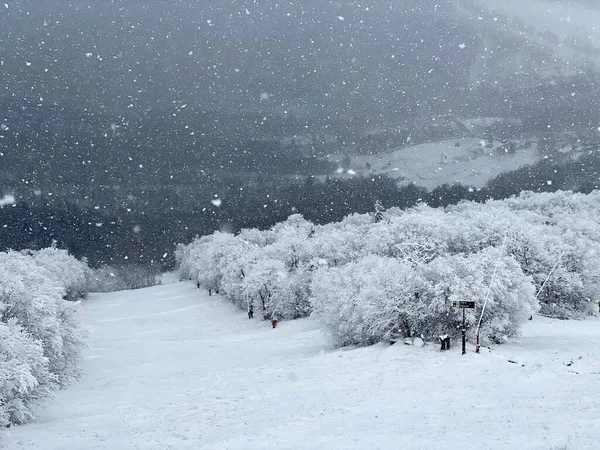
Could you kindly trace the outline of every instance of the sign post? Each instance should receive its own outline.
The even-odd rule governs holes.
[[[475,301],[454,301],[452,306],[462,308],[462,355],[466,354],[466,322],[465,309],[475,309]]]
[[[463,311],[462,318],[462,344],[462,355],[466,355],[466,333],[465,316],[465,312],[466,308],[462,308],[462,313]]]

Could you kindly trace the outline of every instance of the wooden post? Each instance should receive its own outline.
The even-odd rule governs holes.
[[[458,307],[462,309],[462,354],[466,354],[466,314],[465,309],[475,309],[475,301],[454,301],[453,304],[454,307]]]
[[[466,355],[466,321],[465,312],[466,308],[462,308],[463,313],[462,334],[462,355]]]

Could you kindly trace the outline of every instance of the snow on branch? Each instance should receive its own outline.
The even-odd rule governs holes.
[[[64,251],[53,247],[38,251],[8,252],[0,253],[0,427],[27,422],[33,418],[33,411],[36,406],[51,398],[54,390],[65,387],[80,376],[81,352],[84,336],[77,313],[78,302],[73,301],[86,293],[85,278],[87,266]]]
[[[537,311],[554,317],[581,318],[598,311],[600,280],[600,193],[582,194],[557,192],[540,194],[524,193],[514,198],[482,204],[465,202],[445,209],[436,209],[421,205],[404,211],[394,208],[385,212],[385,220],[373,220],[372,214],[352,215],[337,223],[314,225],[295,214],[267,231],[243,230],[237,235],[217,233],[199,238],[176,251],[182,278],[190,278],[212,292],[220,292],[239,307],[250,310],[260,318],[281,320],[312,316],[328,325],[339,345],[369,344],[395,336],[434,338],[442,334],[457,335],[459,314],[452,306],[453,301],[474,301],[477,307],[467,313],[468,333],[474,334],[479,321],[482,341],[502,342],[518,333],[521,323]]]

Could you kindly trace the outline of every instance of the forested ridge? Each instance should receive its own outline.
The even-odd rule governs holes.
[[[61,199],[43,194],[33,202],[22,202],[0,208],[0,250],[47,247],[54,240],[77,257],[86,257],[92,266],[132,263],[167,268],[174,265],[173,248],[179,243],[189,242],[193,237],[209,234],[216,230],[235,231],[245,228],[266,229],[293,214],[299,214],[314,223],[323,224],[340,220],[349,214],[373,212],[376,200],[386,208],[395,207],[403,209],[422,203],[434,207],[456,204],[464,200],[482,202],[487,200],[508,198],[523,191],[550,192],[561,190],[588,193],[600,187],[600,153],[594,148],[576,160],[559,164],[548,159],[538,164],[500,175],[480,189],[459,185],[444,185],[430,191],[414,185],[400,186],[396,181],[384,176],[356,177],[348,179],[307,177],[297,183],[278,186],[277,181],[264,179],[255,185],[221,190],[222,195],[213,195],[211,190],[202,192],[195,207],[182,202],[175,191],[163,189],[148,192],[147,198],[138,199],[130,205],[98,208],[82,208]],[[217,199],[219,207],[210,202]]]

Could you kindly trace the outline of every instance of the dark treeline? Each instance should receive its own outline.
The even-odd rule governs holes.
[[[105,186],[173,185],[177,184],[196,185],[206,177],[206,173],[225,172],[257,173],[268,168],[270,174],[283,176],[331,173],[336,168],[332,163],[309,154],[310,149],[300,147],[293,141],[284,143],[266,133],[256,138],[249,132],[242,136],[237,135],[241,120],[235,115],[224,116],[214,123],[204,116],[194,117],[195,131],[186,130],[187,125],[171,129],[168,125],[141,121],[124,125],[111,124],[106,118],[79,116],[71,111],[59,111],[55,117],[52,109],[26,108],[17,115],[12,112],[18,108],[4,109],[0,100],[0,114],[9,115],[16,124],[0,130],[0,182],[10,186],[21,186],[25,180],[28,185],[41,189],[51,183],[99,187]],[[208,129],[207,121],[210,126],[234,130],[226,136]]]
[[[386,208],[393,207],[408,208],[422,202],[434,207],[447,206],[465,200],[481,202],[491,199],[507,198],[524,190],[543,192],[570,190],[587,193],[599,188],[600,162],[598,151],[591,151],[586,155],[567,163],[556,164],[550,160],[498,176],[482,189],[476,189],[458,184],[441,186],[431,191],[414,185],[400,186],[393,180],[384,176],[327,179],[321,181],[309,176],[300,186],[264,184],[241,190],[234,190],[221,197],[221,203],[210,208],[200,207],[172,209],[169,202],[157,203],[151,211],[100,210],[79,207],[66,203],[20,203],[0,208],[0,250],[47,247],[55,239],[59,246],[69,249],[76,257],[86,257],[92,266],[125,264],[129,263],[168,267],[174,265],[173,250],[177,243],[189,242],[194,236],[208,234],[216,230],[235,232],[243,227],[265,229],[295,213],[301,214],[308,220],[321,224],[340,220],[348,214],[373,212],[376,200]]]

